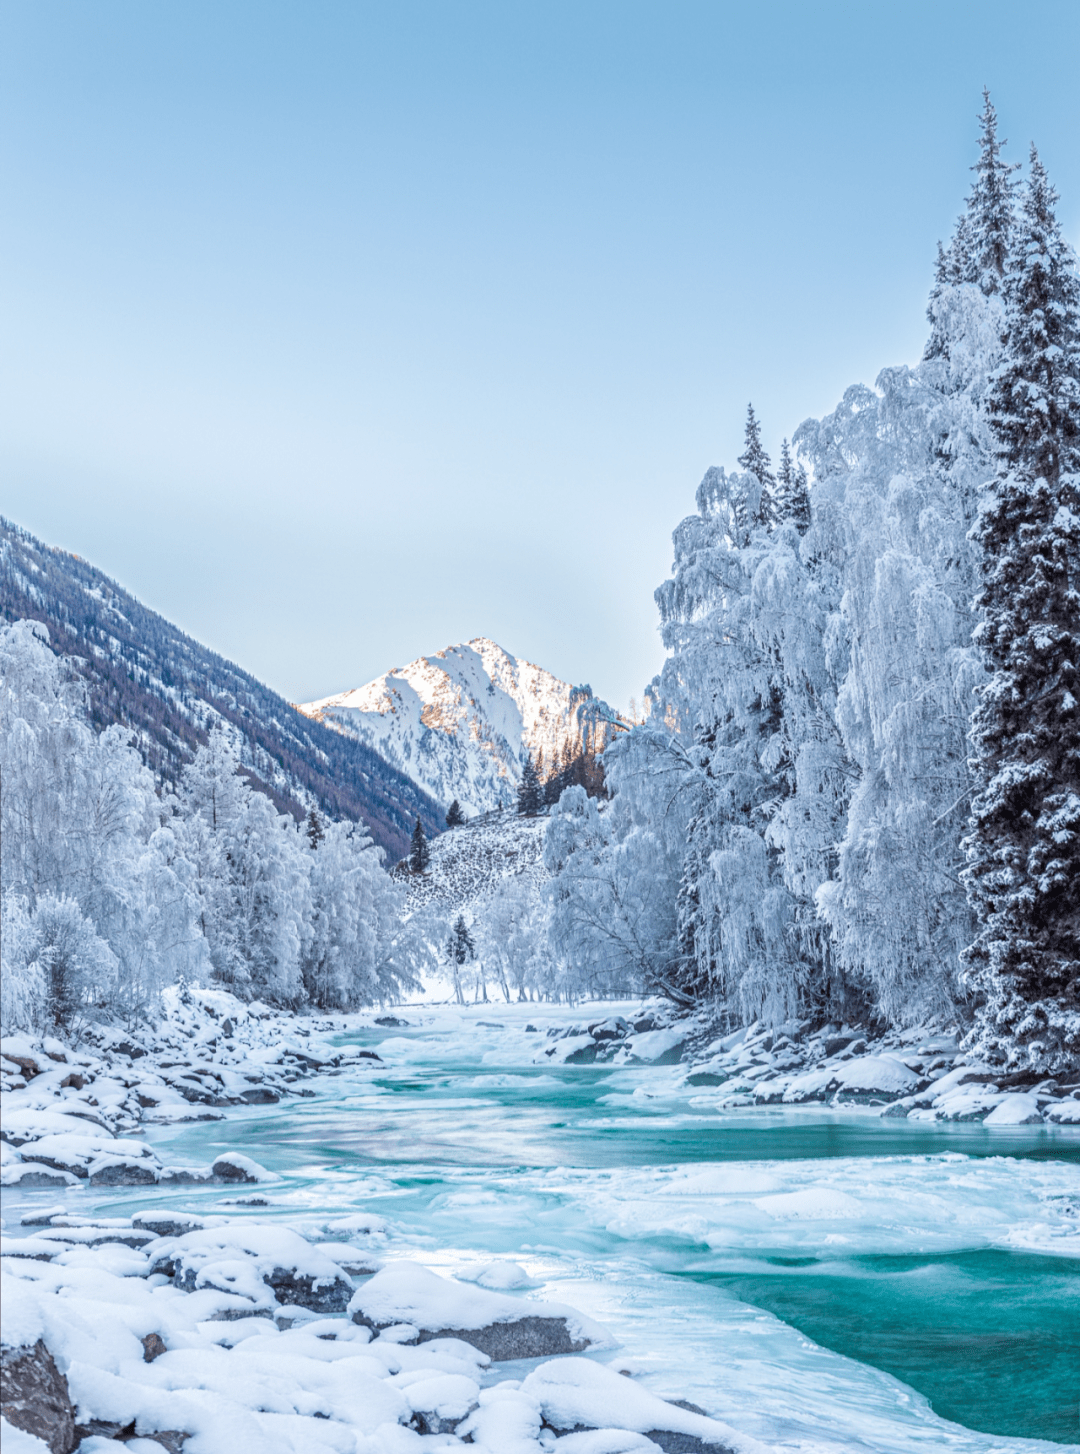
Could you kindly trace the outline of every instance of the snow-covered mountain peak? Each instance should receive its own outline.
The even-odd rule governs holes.
[[[477,637],[393,669],[365,685],[299,706],[306,715],[369,743],[444,805],[457,798],[467,815],[488,811],[512,800],[527,754],[550,760],[577,735],[575,689],[539,666],[512,655],[488,638]]]

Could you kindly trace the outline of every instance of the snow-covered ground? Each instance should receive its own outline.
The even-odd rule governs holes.
[[[299,706],[306,715],[364,741],[447,807],[456,798],[469,817],[513,802],[525,755],[542,753],[549,765],[562,744],[575,737],[578,729],[571,702],[572,687],[536,665],[512,656],[487,638],[476,638],[396,668],[366,685]]]
[[[793,1287],[806,1272],[858,1280],[864,1306],[889,1296],[883,1324],[900,1318],[912,1276],[944,1324],[962,1299],[951,1281],[965,1258],[1019,1258],[1023,1277],[1050,1286],[1044,1360],[1051,1363],[1070,1314],[1051,1286],[1080,1256],[1077,1132],[1064,1125],[959,1124],[881,1116],[879,1105],[719,1105],[724,1088],[690,1083],[743,1052],[745,1070],[784,1053],[749,1036],[725,1050],[695,1043],[701,1032],[652,1005],[418,1007],[320,1022],[289,1021],[193,995],[146,1044],[32,1052],[49,1063],[4,1097],[7,1166],[41,1165],[45,1138],[63,1134],[67,1171],[52,1185],[5,1187],[4,1340],[25,1347],[42,1335],[68,1380],[87,1454],[155,1454],[178,1433],[188,1453],[455,1449],[610,1454],[653,1447],[860,1451],[1023,1451],[1063,1447],[1010,1433],[981,1433],[941,1417],[912,1385],[770,1310],[767,1297],[742,1296],[753,1277]],[[573,1352],[506,1363],[472,1344],[501,1328],[495,1354],[519,1351],[512,1338],[566,1327]],[[155,1175],[128,1187],[102,1180],[109,1144]],[[962,1356],[941,1343],[961,1385],[977,1350],[968,1330]],[[1000,1407],[1009,1405],[1009,1358],[1000,1356],[994,1386]],[[214,1181],[163,1181],[171,1165],[196,1177],[218,1167]],[[42,1450],[5,1430],[5,1454]],[[232,1074],[268,1099],[245,1105]],[[979,1317],[1001,1311],[990,1279]],[[1031,1401],[1048,1398],[1032,1366]],[[198,1075],[177,1092],[169,1075]],[[949,1058],[934,1046],[902,1053]]]

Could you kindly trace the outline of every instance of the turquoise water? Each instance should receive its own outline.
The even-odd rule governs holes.
[[[1080,1439],[1080,1262],[994,1250],[979,1250],[932,1257],[869,1257],[840,1261],[807,1260],[800,1266],[779,1258],[752,1271],[689,1272],[684,1275],[711,1282],[776,1315],[828,1348],[878,1367],[920,1390],[944,1418],[1002,1435],[1022,1435],[1065,1443]]]
[[[326,1214],[363,1208],[383,1213],[394,1227],[394,1254],[531,1257],[564,1298],[613,1326],[625,1349],[649,1339],[669,1386],[680,1356],[693,1357],[693,1377],[674,1387],[739,1426],[739,1392],[700,1364],[728,1367],[744,1353],[748,1327],[771,1348],[744,1376],[774,1382],[781,1418],[787,1379],[812,1413],[822,1348],[837,1354],[821,1387],[856,1431],[860,1399],[876,1402],[875,1424],[850,1447],[901,1449],[908,1424],[922,1420],[917,1447],[955,1425],[1000,1436],[1080,1444],[1080,1260],[1063,1254],[1080,1221],[1080,1132],[1067,1128],[912,1124],[857,1110],[767,1108],[723,1114],[693,1104],[676,1068],[533,1065],[539,1041],[508,1016],[508,1031],[469,1024],[467,1033],[365,1031],[344,1039],[380,1049],[388,1065],[373,1077],[320,1078],[316,1097],[159,1134],[175,1157],[204,1162],[219,1149],[240,1149],[287,1177],[268,1214]],[[930,1411],[869,1371],[878,1370],[918,1393],[947,1424],[934,1425]],[[205,1209],[221,1193],[191,1193],[190,1204]]]

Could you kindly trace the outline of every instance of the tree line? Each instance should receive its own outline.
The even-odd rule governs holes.
[[[930,339],[917,366],[885,368],[872,389],[856,384],[827,419],[806,421],[784,443],[775,469],[751,407],[738,471],[708,470],[697,493],[697,511],[675,530],[675,573],[656,591],[668,660],[647,691],[647,720],[609,746],[603,761],[611,801],[605,810],[578,791],[563,792],[547,833],[553,943],[587,986],[652,988],[688,1005],[708,1001],[734,1023],[808,1016],[900,1024],[936,1019],[964,1025],[979,1052],[1038,1075],[1076,1067],[1080,1056],[1080,286],[1075,255],[1062,235],[1053,187],[1034,148],[1024,181],[1004,158],[994,107],[985,95],[973,186],[949,246],[940,248],[929,306]]]

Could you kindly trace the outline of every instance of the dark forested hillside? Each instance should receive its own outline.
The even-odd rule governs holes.
[[[312,803],[331,816],[365,822],[374,840],[396,860],[407,850],[410,832],[418,815],[430,836],[442,828],[444,809],[371,748],[304,717],[292,705],[244,671],[194,641],[79,557],[45,544],[0,517],[0,619],[33,618],[47,625],[53,650],[83,660],[91,717],[97,728],[118,722],[132,729],[145,760],[163,785],[173,784],[182,766],[218,719],[233,724],[243,734],[242,760],[255,785],[268,793],[279,807],[301,816]]]

